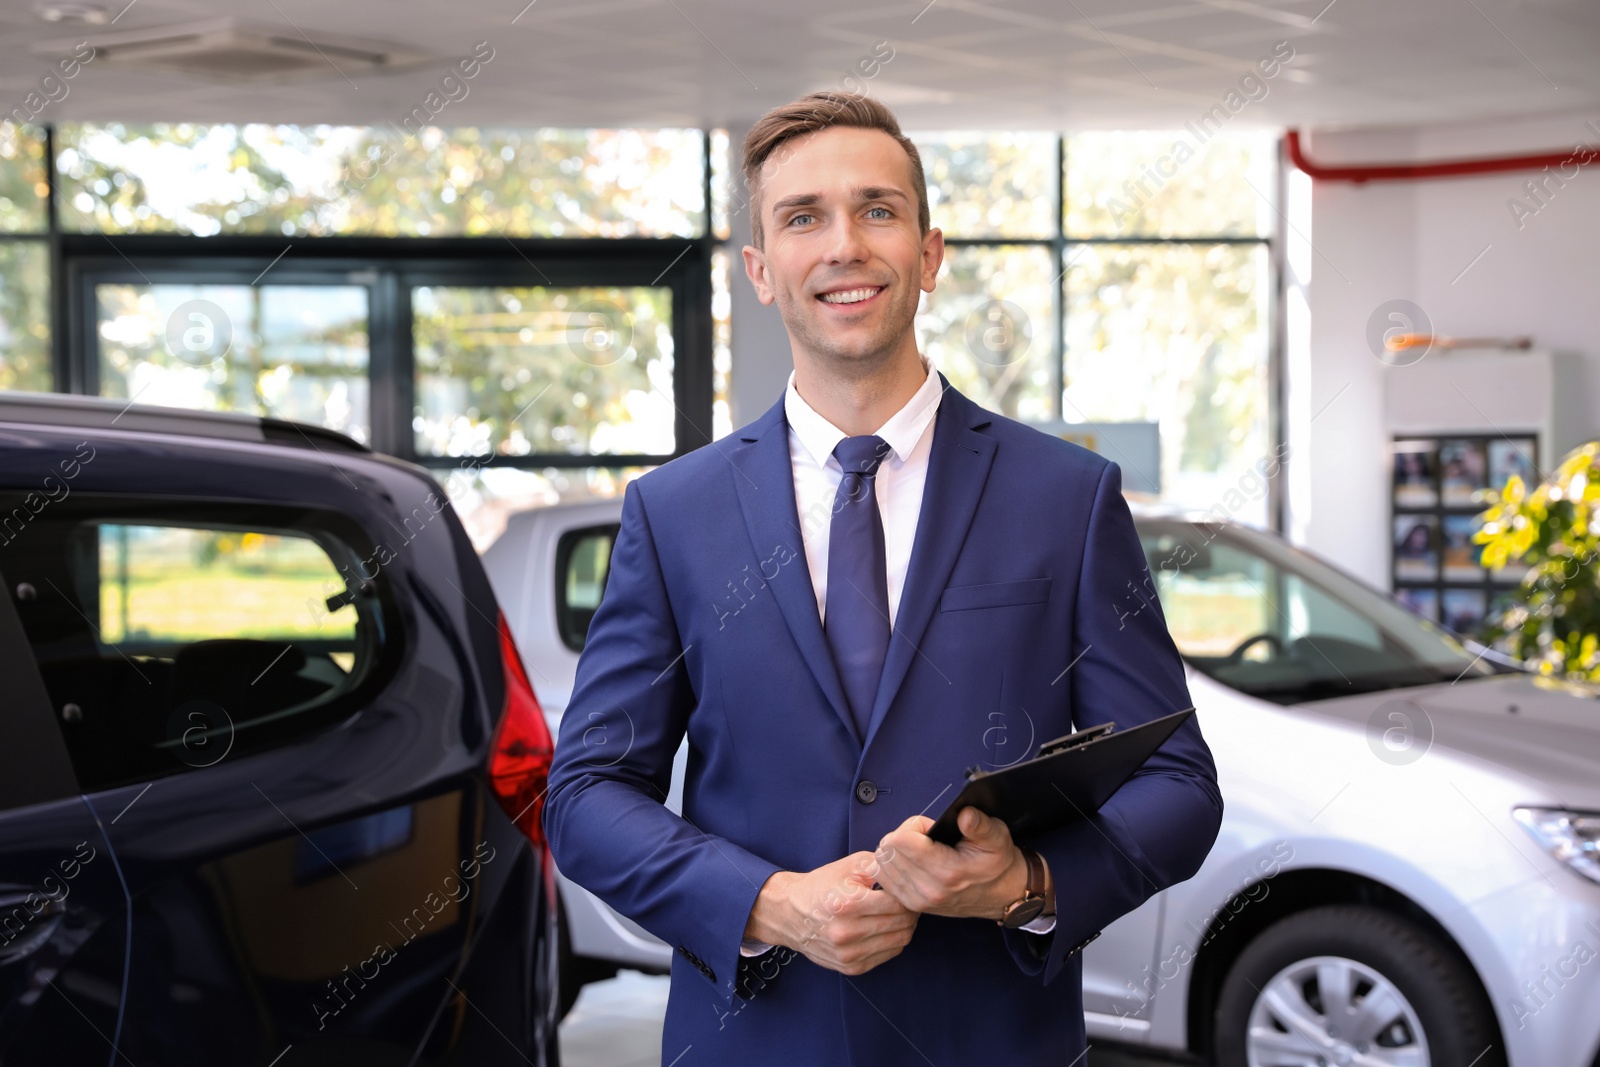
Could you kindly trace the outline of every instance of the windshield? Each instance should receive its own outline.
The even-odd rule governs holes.
[[[1224,685],[1267,701],[1289,704],[1501,673],[1509,669],[1467,650],[1456,638],[1337,570],[1267,534],[1237,526],[1170,520],[1139,520],[1139,532],[1165,618],[1178,649],[1191,666]]]

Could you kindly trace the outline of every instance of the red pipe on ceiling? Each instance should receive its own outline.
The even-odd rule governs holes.
[[[1287,151],[1294,165],[1315,180],[1361,183],[1372,180],[1412,180],[1464,176],[1519,170],[1540,170],[1573,162],[1586,163],[1595,158],[1596,150],[1582,145],[1561,152],[1519,156],[1476,158],[1433,163],[1389,164],[1361,164],[1349,166],[1320,166],[1309,160],[1302,150],[1298,131],[1290,129],[1286,135]],[[1585,152],[1588,158],[1578,159]]]

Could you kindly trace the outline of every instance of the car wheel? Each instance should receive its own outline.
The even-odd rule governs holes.
[[[1220,1067],[1379,1067],[1429,1067],[1433,1064],[1504,1064],[1489,1006],[1471,970],[1432,935],[1388,912],[1361,906],[1327,906],[1295,914],[1269,927],[1246,947],[1225,978],[1215,1017],[1215,1058]]]

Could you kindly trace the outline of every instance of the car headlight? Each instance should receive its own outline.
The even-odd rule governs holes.
[[[1513,817],[1548,854],[1591,881],[1600,883],[1600,814],[1546,808],[1518,807],[1513,809]]]

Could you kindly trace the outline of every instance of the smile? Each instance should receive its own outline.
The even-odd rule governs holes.
[[[883,291],[884,287],[875,286],[819,294],[818,299],[826,303],[837,305],[854,305],[869,301]]]

